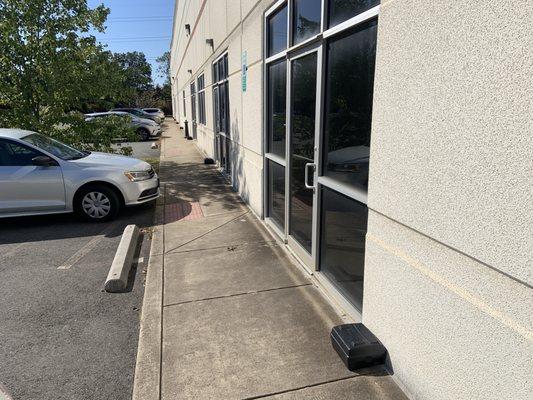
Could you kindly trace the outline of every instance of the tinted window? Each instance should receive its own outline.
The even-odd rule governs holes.
[[[268,19],[268,55],[270,56],[278,53],[286,49],[287,45],[287,7],[285,6],[278,11],[270,17]]]
[[[376,6],[380,4],[380,0],[329,0],[328,18],[329,22],[328,26],[332,27]]]
[[[286,60],[268,65],[268,101],[269,147],[268,151],[285,159],[286,133]]]
[[[299,43],[320,32],[321,12],[321,0],[294,0],[293,27],[293,44]]]
[[[270,216],[282,231],[284,230],[285,218],[285,168],[270,160],[268,162],[268,176],[269,204],[268,208]]]
[[[356,308],[362,310],[365,241],[367,227],[367,219],[368,211],[365,205],[331,190],[323,187],[322,194],[320,269],[339,290],[349,299]]]
[[[0,166],[28,166],[33,165],[32,159],[38,156],[42,156],[43,154],[32,149],[28,147],[10,141],[0,140]]]
[[[313,53],[292,61],[291,102],[291,134],[292,148],[290,173],[291,177],[290,209],[289,232],[310,254],[312,246],[313,190],[309,190],[305,185],[305,167],[307,163],[314,163],[316,91],[317,67],[317,53]]]
[[[64,160],[70,160],[79,159],[85,157],[91,153],[85,153],[68,146],[63,143],[56,140],[40,134],[35,133],[24,137],[22,140],[31,144],[51,154]]]
[[[330,42],[327,49],[326,97],[325,102],[325,135],[324,174],[335,179],[366,190],[368,185],[368,174],[374,77],[377,27],[377,19],[362,25],[356,30]]]
[[[199,123],[206,125],[205,107],[205,88],[204,75],[202,75],[198,77],[198,93]]]

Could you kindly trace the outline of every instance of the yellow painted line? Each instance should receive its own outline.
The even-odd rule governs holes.
[[[386,243],[368,232],[367,239],[375,243],[392,254],[401,259],[427,277],[449,290],[493,318],[497,320],[526,339],[533,341],[533,333],[528,327],[524,326],[507,315],[485,303],[485,302],[465,289],[456,285],[440,275],[432,271],[421,262],[411,257],[399,249]]]
[[[107,227],[107,228],[100,232],[100,234],[92,239],[87,243],[79,250],[75,253],[61,265],[56,269],[61,270],[68,270],[94,249],[104,237],[119,225],[119,221],[115,221]]]

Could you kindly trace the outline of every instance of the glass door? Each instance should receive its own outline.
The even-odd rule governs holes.
[[[265,164],[264,184],[266,220],[323,287],[352,315],[360,315],[363,303],[365,250],[368,213],[367,200],[371,135],[374,75],[376,54],[379,0],[352,1],[334,0],[278,0],[265,14],[265,105]]]
[[[318,50],[314,49],[290,59],[289,122],[289,211],[288,240],[291,248],[310,269],[314,270],[315,264],[315,253],[314,238],[316,207],[316,168],[317,146],[315,142],[317,130],[317,80]]]

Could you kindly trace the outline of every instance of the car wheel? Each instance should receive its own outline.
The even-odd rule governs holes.
[[[75,207],[78,214],[87,220],[95,222],[103,222],[108,221],[116,217],[119,212],[121,203],[116,193],[112,190],[104,186],[92,186],[84,188],[77,196]]]
[[[150,138],[150,134],[147,129],[141,128],[137,130],[137,132],[141,141],[146,141]]]

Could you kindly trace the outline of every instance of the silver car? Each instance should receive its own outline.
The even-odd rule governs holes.
[[[115,217],[123,206],[132,206],[155,200],[160,194],[158,177],[149,163],[134,158],[104,153],[80,151],[48,137],[34,132],[14,129],[0,129],[0,218],[31,215],[75,212],[86,219],[93,221],[106,221]]]
[[[126,112],[118,111],[111,111],[109,112],[101,112],[95,113],[85,114],[85,120],[89,121],[93,120],[97,118],[104,118],[112,115],[123,116],[127,116],[131,118],[131,126],[135,129],[141,140],[147,140],[151,138],[159,135],[162,131],[161,126],[153,120],[149,119],[140,118],[132,114]]]
[[[161,120],[162,122],[165,118],[165,114],[161,109],[157,108],[143,108],[142,110],[149,114],[156,116],[157,116],[162,119]]]
[[[162,118],[161,118],[157,115],[145,112],[143,109],[137,108],[115,108],[109,111],[115,111],[126,112],[130,114],[134,115],[140,118],[146,119],[150,119],[159,124],[163,123],[162,122]]]

